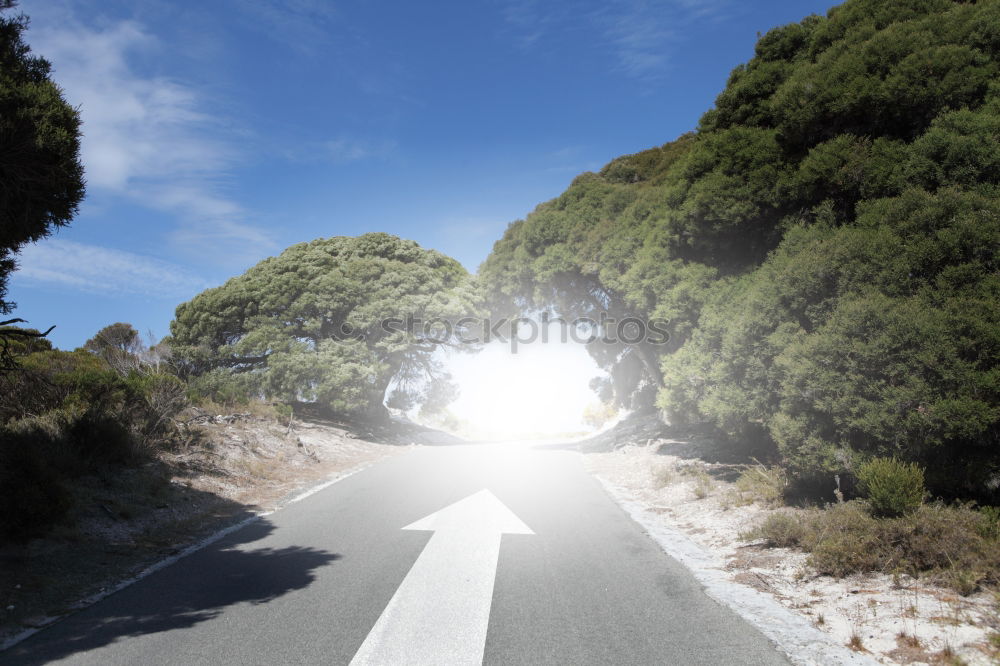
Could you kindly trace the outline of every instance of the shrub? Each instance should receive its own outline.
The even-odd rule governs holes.
[[[861,488],[870,505],[873,514],[877,517],[896,517],[913,513],[921,504],[925,495],[924,470],[915,463],[906,463],[893,458],[874,458],[861,466],[857,473]]]
[[[811,514],[804,545],[810,552],[810,563],[819,573],[837,576],[844,576],[855,572],[880,570],[886,559],[883,549],[885,544],[878,520],[871,516],[862,502],[847,502],[835,504]]]
[[[31,433],[17,433],[0,428],[0,438],[3,442],[3,447],[0,451],[0,542],[22,542],[42,534],[65,517],[72,505],[71,497],[58,472],[36,451],[47,447],[49,435],[41,430]]]
[[[674,470],[673,466],[667,463],[655,463],[650,470],[650,473],[653,487],[658,490],[664,488],[672,483],[674,479]]]
[[[229,407],[245,405],[258,395],[259,391],[255,383],[257,378],[251,373],[234,373],[226,369],[215,369],[191,378],[188,382],[187,398],[195,404],[213,403]]]
[[[768,546],[789,548],[801,546],[805,540],[807,529],[804,521],[797,515],[785,511],[773,513],[767,516],[763,523],[743,536],[748,539],[763,539]]]
[[[85,412],[73,421],[67,429],[66,436],[71,444],[78,450],[80,458],[88,465],[103,464],[124,464],[135,461],[140,455],[129,429],[114,415],[93,409]]]
[[[787,475],[781,468],[775,467],[768,468],[762,465],[755,465],[745,470],[736,481],[736,486],[739,491],[750,494],[753,498],[767,505],[777,505],[781,503],[788,485]]]
[[[894,518],[874,518],[864,501],[850,501],[807,511],[773,513],[747,534],[747,538],[763,539],[769,547],[799,547],[810,554],[810,564],[821,574],[844,576],[855,573],[908,571],[914,574],[923,573],[966,596],[984,584],[994,584],[1000,580],[1000,550],[995,536],[982,532],[989,529],[989,517],[967,505],[950,506],[939,503],[921,505],[910,514]]]
[[[1000,541],[1000,507],[996,506],[984,506],[979,511],[980,519],[978,525],[978,531],[983,538],[995,541]]]
[[[714,489],[714,485],[710,476],[704,471],[699,470],[695,472],[695,477],[694,494],[697,499],[704,499],[710,495]]]

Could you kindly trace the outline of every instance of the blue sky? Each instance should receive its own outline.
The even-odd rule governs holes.
[[[508,224],[562,191],[579,172],[598,169],[614,157],[659,145],[693,128],[723,86],[731,68],[750,58],[757,33],[827,10],[828,2],[755,2],[735,0],[621,0],[558,2],[551,0],[476,0],[428,2],[344,2],[312,0],[117,1],[22,0],[19,8],[33,19],[27,41],[54,64],[54,78],[82,113],[88,195],[73,225],[24,250],[9,292],[19,315],[40,329],[56,323],[51,339],[61,348],[77,347],[104,325],[123,320],[158,337],[165,336],[176,305],[290,245],[320,237],[388,231],[452,255],[474,272]]]

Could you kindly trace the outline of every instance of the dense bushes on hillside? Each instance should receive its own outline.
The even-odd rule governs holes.
[[[738,446],[770,447],[799,484],[828,481],[872,456],[893,456],[927,465],[929,484],[934,491],[996,498],[1000,466],[1000,202],[1000,4],[928,0],[851,0],[822,16],[773,30],[758,41],[755,58],[738,68],[695,132],[659,148],[616,159],[598,173],[579,176],[565,193],[510,226],[480,271],[498,309],[553,309],[566,317],[597,313],[670,319],[673,338],[668,347],[593,345],[594,357],[618,377],[619,402],[648,395],[641,387],[657,386],[657,402],[674,421],[709,422]]]
[[[81,349],[71,352],[48,349],[46,343],[34,341],[17,355],[17,368],[0,376],[0,487],[0,542],[22,540],[42,533],[67,513],[72,503],[71,483],[78,477],[147,461],[159,447],[177,445],[183,438],[172,418],[186,405],[185,384],[174,375],[159,371],[137,353],[126,363],[123,356],[114,356],[115,364],[100,353]]]

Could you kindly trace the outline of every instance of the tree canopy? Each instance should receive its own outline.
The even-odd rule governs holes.
[[[269,258],[217,288],[210,289],[178,307],[171,328],[175,359],[184,359],[193,374],[225,369],[251,374],[253,386],[261,393],[287,400],[317,401],[341,413],[383,414],[386,393],[391,387],[395,405],[406,406],[415,398],[430,399],[427,391],[447,392],[448,381],[432,353],[442,345],[463,346],[457,341],[458,330],[408,325],[407,320],[426,322],[447,320],[454,323],[475,311],[475,291],[468,273],[456,260],[385,233],[371,233],[356,237],[335,237],[294,245],[276,257]],[[435,379],[429,383],[418,381],[426,376]]]
[[[770,31],[758,41],[754,58],[733,71],[726,86],[695,131],[661,147],[615,159],[599,172],[580,175],[564,193],[511,225],[479,271],[495,308],[525,311],[550,308],[571,316],[599,309],[671,320],[672,344],[655,351],[659,373],[644,362],[641,372],[624,361],[644,350],[594,350],[595,357],[619,379],[619,393],[654,382],[659,388],[657,402],[673,420],[711,424],[736,445],[771,447],[801,483],[851,471],[860,457],[892,455],[930,465],[937,486],[989,495],[988,480],[1000,474],[1000,280],[998,260],[1000,245],[1000,4],[925,0],[851,0],[827,13]]]
[[[13,0],[0,0],[0,314],[9,313],[13,305],[5,300],[7,276],[15,269],[14,255],[23,245],[48,235],[54,228],[68,224],[75,214],[84,193],[83,169],[79,159],[80,120],[78,112],[65,101],[59,88],[50,78],[51,65],[43,58],[32,53],[22,37],[29,21],[22,15],[4,14],[15,6]]]

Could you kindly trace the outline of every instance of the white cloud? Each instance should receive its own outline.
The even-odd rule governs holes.
[[[388,140],[372,141],[344,137],[328,141],[324,145],[326,157],[336,163],[345,163],[369,159],[385,158],[391,155],[396,149],[396,143]]]
[[[660,77],[671,65],[670,56],[674,45],[695,21],[706,20],[717,16],[728,0],[615,0],[594,15],[598,25],[602,27],[618,61],[619,69],[634,78],[647,79]]]
[[[19,269],[14,275],[15,281],[27,284],[52,286],[105,295],[135,294],[164,299],[189,298],[209,286],[205,280],[178,265],[155,258],[128,252],[55,238],[24,246],[18,258]]]
[[[248,213],[227,193],[226,182],[230,169],[241,159],[234,132],[227,126],[226,119],[210,112],[205,95],[188,84],[163,76],[141,75],[136,64],[141,56],[158,51],[164,46],[138,23],[126,20],[95,27],[85,25],[66,12],[36,13],[28,37],[33,48],[53,63],[55,79],[64,90],[67,101],[80,108],[82,120],[82,156],[89,191],[102,191],[176,216],[180,230],[217,225],[246,228],[246,232],[229,236],[255,246],[225,248],[226,253],[254,253],[274,247],[266,234],[246,223]]]
[[[542,12],[537,0],[506,0],[502,10],[503,17],[516,31],[515,43],[522,48],[528,48],[535,44],[546,32],[550,18]]]
[[[514,43],[523,48],[531,48],[558,32],[577,32],[581,30],[596,30],[599,36],[596,42],[608,50],[614,59],[616,69],[633,78],[644,80],[657,78],[670,68],[672,49],[693,22],[715,18],[730,0],[608,0],[592,11],[586,11],[575,5],[571,11],[556,3],[545,3],[538,0],[503,0],[502,14],[507,24],[515,33]]]
[[[334,4],[328,0],[238,0],[235,6],[236,10],[248,15],[255,26],[266,36],[300,51],[308,53],[317,47],[329,43],[331,36],[329,26],[336,17],[338,12]]]

